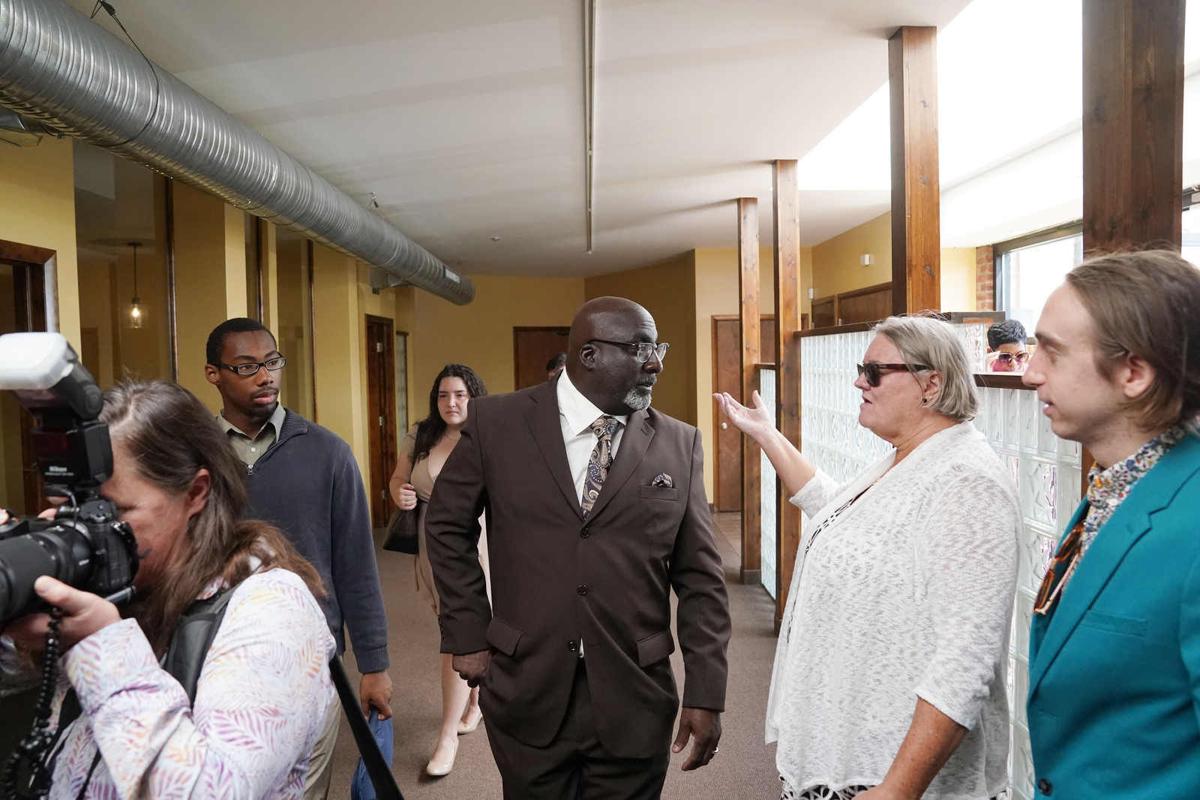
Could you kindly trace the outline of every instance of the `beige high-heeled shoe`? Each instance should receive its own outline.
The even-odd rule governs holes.
[[[482,720],[482,712],[477,706],[474,711],[473,719],[469,722],[459,721],[457,732],[459,736],[469,734],[477,730]]]
[[[428,775],[432,777],[443,777],[449,774],[453,768],[457,753],[458,745],[457,740],[455,740],[453,746],[450,750],[449,757],[437,758],[438,752],[442,749],[440,741],[435,751],[433,756],[427,764],[425,770]]]

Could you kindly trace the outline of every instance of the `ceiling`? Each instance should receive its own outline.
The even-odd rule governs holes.
[[[602,273],[651,263],[696,247],[736,245],[734,197],[759,196],[764,243],[770,241],[771,159],[802,157],[887,80],[887,37],[899,24],[946,26],[969,0],[676,0],[597,0],[594,251],[585,255],[582,9],[580,0],[508,0],[504,2],[389,0],[255,0],[114,0],[119,16],[150,57],[366,205],[374,192],[382,215],[442,259],[466,273],[577,275]],[[801,243],[814,244],[887,210],[888,191],[876,189],[801,192]],[[70,0],[76,8],[89,13],[94,0]]]

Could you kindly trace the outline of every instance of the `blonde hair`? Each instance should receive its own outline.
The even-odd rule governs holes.
[[[942,375],[941,390],[931,404],[933,410],[959,422],[972,419],[977,415],[978,403],[973,374],[966,351],[953,326],[931,316],[891,316],[874,328],[874,333],[887,337],[899,350],[904,361],[909,364],[920,364]]]

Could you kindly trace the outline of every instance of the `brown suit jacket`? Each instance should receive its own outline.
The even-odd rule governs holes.
[[[567,709],[582,637],[597,737],[617,757],[643,758],[661,754],[669,745],[679,700],[668,656],[675,650],[670,621],[670,590],[678,596],[677,627],[685,668],[684,706],[724,710],[730,621],[723,573],[703,483],[703,457],[698,429],[650,409],[631,415],[612,466],[588,520],[583,518],[567,462],[554,383],[546,383],[523,391],[473,400],[463,435],[437,479],[426,517],[426,539],[441,603],[442,652],[462,654],[492,649],[491,668],[481,690],[481,705],[490,723],[527,744],[542,747],[552,742]],[[490,608],[477,555],[477,517],[486,509],[492,595]],[[664,473],[673,479],[674,487],[653,486],[655,477]]]

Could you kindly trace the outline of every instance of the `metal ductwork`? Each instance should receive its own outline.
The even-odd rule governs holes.
[[[0,104],[44,123],[57,131],[92,143],[212,193],[253,214],[288,227],[388,273],[403,281],[462,305],[474,298],[474,285],[395,228],[166,71],[154,66],[140,53],[59,0],[0,0]]]

